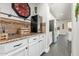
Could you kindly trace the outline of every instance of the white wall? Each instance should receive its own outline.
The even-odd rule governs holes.
[[[73,4],[72,13],[72,26],[73,24],[72,29],[72,56],[79,56],[79,14],[78,17],[78,21],[76,21],[75,12],[75,10],[76,4]]]
[[[45,4],[40,4],[42,3],[38,4],[38,15],[42,16],[43,20],[43,22],[47,23],[46,22],[47,18],[47,5]]]
[[[78,30],[79,26],[78,24],[79,22],[76,22],[75,13],[75,8],[76,4],[73,4],[72,11],[72,26],[73,24],[72,29],[72,56],[79,56],[79,28]]]
[[[44,3],[46,4],[41,3],[39,4],[38,5],[38,14],[43,17],[43,22],[46,22],[47,17],[49,19],[47,20],[55,19],[54,16],[52,16],[49,10],[49,8],[48,4]]]
[[[17,16],[17,15],[13,9],[12,10],[11,3],[0,3],[0,12],[5,12],[3,13],[11,14]],[[34,16],[34,10],[35,4],[33,3],[29,3],[30,8],[31,12],[31,14],[27,19],[31,20],[30,19],[30,18],[33,14]],[[10,18],[17,19],[13,17],[12,17],[8,17]],[[6,15],[5,17],[7,17]]]

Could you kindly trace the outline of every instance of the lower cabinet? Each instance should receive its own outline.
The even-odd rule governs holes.
[[[39,44],[39,48],[40,56],[44,51],[45,49],[43,48],[45,48],[44,43],[44,41],[42,40],[39,42],[40,46]]]
[[[26,45],[27,47],[28,43],[28,38],[23,38],[25,39],[14,41],[15,42],[11,42],[4,44],[0,45],[0,54],[5,54],[10,53],[19,49],[25,46]]]
[[[45,50],[45,35],[40,35],[39,34],[38,39],[35,44],[29,45],[29,56],[40,56]],[[31,42],[34,43],[34,42],[35,41]]]
[[[52,35],[53,37],[52,32],[49,32],[49,40],[48,38],[49,42],[48,44],[51,45],[52,41],[53,43],[53,39]]]
[[[28,54],[26,52],[25,49],[22,50],[17,52],[12,55],[13,56],[24,56]]]
[[[12,52],[7,54],[7,56],[28,56],[28,48],[22,48],[24,49],[20,48]]]
[[[29,56],[39,56],[40,54],[39,49],[39,45],[40,45],[37,41],[37,43],[29,46]]]
[[[46,44],[45,46],[46,41],[45,38],[46,40],[45,36],[46,38],[45,34],[39,34],[39,35],[28,37],[30,38],[26,38],[23,40],[16,41],[14,42],[8,43],[4,45],[0,45],[0,47],[2,50],[0,52],[1,56],[3,54],[3,55],[10,56],[40,56],[45,50],[45,48]],[[27,47],[27,48],[26,49],[26,47]],[[2,49],[3,48],[5,49]],[[3,52],[3,51],[4,51],[5,52]]]
[[[40,47],[40,55],[45,51],[46,45],[46,39],[44,35],[43,35],[41,39],[40,37],[40,43],[39,41]]]

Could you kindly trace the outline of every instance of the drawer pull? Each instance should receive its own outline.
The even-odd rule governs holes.
[[[33,40],[37,40],[35,39],[37,38],[33,39]]]
[[[41,42],[43,40],[38,41]]]
[[[21,42],[20,44],[14,45],[14,47],[17,47],[23,44]]]
[[[28,47],[25,48],[28,49]]]

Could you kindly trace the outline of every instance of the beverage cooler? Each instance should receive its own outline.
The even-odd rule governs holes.
[[[41,32],[41,25],[42,19],[41,21],[41,16],[37,15],[35,15],[31,17],[31,32],[38,33],[36,32]]]

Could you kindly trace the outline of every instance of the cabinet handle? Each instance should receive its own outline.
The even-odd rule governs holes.
[[[28,47],[25,48],[28,49]]]
[[[35,39],[37,38],[33,39],[33,40],[37,40]]]
[[[16,47],[22,45],[22,43],[15,45],[13,46]]]
[[[38,41],[41,42],[43,40]]]

